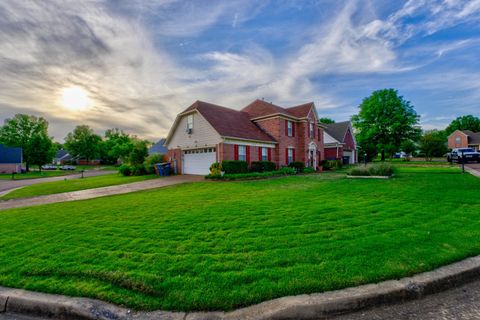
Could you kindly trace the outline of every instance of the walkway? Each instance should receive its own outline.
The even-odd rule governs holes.
[[[201,181],[205,180],[203,176],[183,175],[176,176],[173,176],[139,182],[120,185],[97,188],[71,192],[56,194],[41,196],[30,198],[16,199],[0,202],[0,210],[53,203],[81,200],[89,199],[112,195],[123,194],[138,191],[159,188],[183,183]]]
[[[73,179],[81,178],[81,174],[72,174],[68,175],[43,178],[26,179],[12,180],[6,180],[0,179],[0,196],[13,190],[22,187],[40,183]],[[106,170],[88,170],[84,172],[84,177],[90,177],[111,174],[118,171]]]

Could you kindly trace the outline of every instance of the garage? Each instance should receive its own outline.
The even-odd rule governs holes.
[[[343,154],[343,163],[346,164],[354,164],[355,162],[355,158],[354,151],[344,151]]]
[[[183,153],[183,174],[202,175],[206,175],[210,173],[209,169],[212,163],[216,162],[216,148],[200,148],[202,149],[186,150]]]

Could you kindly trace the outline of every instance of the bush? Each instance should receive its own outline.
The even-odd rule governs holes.
[[[259,179],[278,176],[289,175],[295,175],[296,173],[295,169],[287,167],[285,167],[277,171],[259,172],[255,172],[236,174],[224,174],[223,176],[219,174],[210,174],[204,177],[206,179],[217,180],[226,180],[230,181],[235,180],[246,180]]]
[[[276,167],[275,163],[270,161],[253,161],[251,164],[251,170],[249,171],[256,172],[265,172],[274,171]]]
[[[323,160],[322,163],[323,168],[326,170],[332,170],[341,169],[343,166],[343,164],[341,160]]]
[[[157,153],[158,154],[153,154],[148,156],[145,160],[144,165],[145,169],[149,174],[153,174],[155,173],[155,169],[154,165],[160,163],[162,163],[166,161],[166,159],[165,155]]]
[[[309,174],[310,173],[315,173],[315,170],[312,168],[310,167],[306,167],[303,169],[303,173]]]
[[[220,164],[222,163],[216,162],[212,164],[209,169],[211,174],[212,175],[217,176],[215,175],[220,175],[222,170],[222,165]]]
[[[366,166],[358,166],[350,170],[350,175],[355,176],[389,176],[393,175],[394,171],[394,167],[390,164],[386,163],[382,163],[378,164],[372,165]]]
[[[131,175],[135,176],[139,176],[147,174],[147,171],[144,165],[142,164],[138,164],[136,165],[132,165],[131,168]]]
[[[131,169],[132,168],[128,165],[124,164],[119,167],[119,171],[122,175],[126,176],[130,176],[132,172]]]
[[[295,169],[297,173],[303,172],[304,167],[305,169],[305,164],[303,162],[297,161],[296,161],[289,163],[289,165],[288,166]]]
[[[247,173],[248,171],[248,164],[246,161],[234,160],[224,160],[226,161],[222,161],[221,165],[223,169],[223,171],[227,174]]]
[[[283,167],[277,172],[279,172],[286,175],[293,175],[297,173],[296,169],[295,169],[291,167]]]

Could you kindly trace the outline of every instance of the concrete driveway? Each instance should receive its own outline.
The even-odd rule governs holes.
[[[91,199],[105,196],[123,194],[137,191],[146,190],[164,187],[178,184],[191,182],[204,181],[204,176],[186,175],[178,175],[132,183],[98,188],[84,190],[71,192],[41,196],[29,198],[15,199],[4,201],[0,201],[0,210],[38,205],[62,202]]]
[[[12,180],[6,180],[0,179],[0,196],[14,189],[35,184],[47,182],[75,179],[81,178],[81,174],[71,174],[71,175],[43,178],[28,179]],[[90,177],[111,174],[117,172],[112,170],[89,170],[84,172],[84,177]]]
[[[478,164],[467,164],[466,167],[469,172],[473,175],[480,177],[480,163],[476,163]]]

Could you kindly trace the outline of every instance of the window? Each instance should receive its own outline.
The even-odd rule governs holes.
[[[460,145],[461,143],[461,138],[460,137],[456,137],[455,139],[455,143],[456,145]]]
[[[309,137],[312,138],[314,137],[314,125],[315,124],[311,123],[309,125],[309,130],[310,132]]]
[[[246,152],[246,146],[242,145],[239,145],[238,148],[238,160],[245,161],[247,161]]]
[[[294,136],[293,135],[293,125],[292,121],[287,121],[287,135],[290,137]]]
[[[294,151],[292,148],[288,148],[287,151],[287,164],[289,164],[294,161],[294,155],[293,157]]]
[[[187,118],[187,132],[191,133],[191,132],[193,128],[193,115],[188,115]]]
[[[261,160],[264,161],[268,161],[268,148],[264,147],[262,147],[261,156]]]

